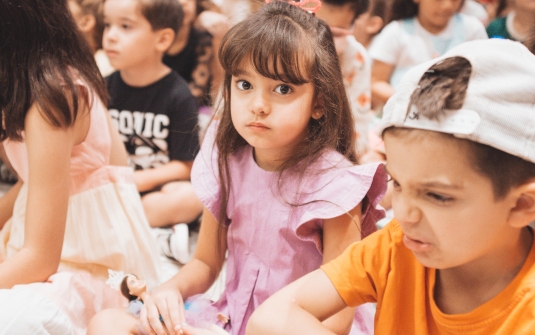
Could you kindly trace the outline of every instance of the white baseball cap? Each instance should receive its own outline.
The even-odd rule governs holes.
[[[479,40],[464,43],[452,49],[441,57],[417,66],[408,71],[401,80],[398,91],[390,98],[384,108],[382,121],[379,127],[380,135],[387,127],[417,128],[451,134],[457,137],[488,145],[513,155],[535,163],[535,57],[522,43],[499,39]],[[458,110],[448,112],[446,116],[437,120],[431,120],[420,114],[410,104],[411,93],[417,88],[421,77],[430,67],[444,59],[458,55],[468,60],[472,66],[472,70],[462,108]]]

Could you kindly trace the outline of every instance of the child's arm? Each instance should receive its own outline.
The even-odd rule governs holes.
[[[361,240],[361,219],[362,206],[360,203],[355,208],[348,213],[332,219],[325,220],[323,228],[323,265],[339,256],[350,244]],[[355,314],[355,308],[347,308],[323,322],[324,325],[336,334],[348,334]]]
[[[26,207],[24,244],[21,250],[11,258],[0,264],[0,288],[10,288],[16,284],[44,281],[57,270],[60,260],[66,222],[70,185],[70,166],[71,150],[76,143],[81,142],[86,135],[89,123],[89,113],[81,111],[74,126],[66,128],[58,128],[53,126],[43,117],[35,104],[28,111],[25,121],[25,138],[27,149],[29,170],[27,203]]]
[[[193,161],[185,161],[173,160],[168,163],[158,167],[144,170],[135,171],[134,178],[135,183],[139,192],[149,191],[159,186],[172,181],[183,180],[189,180],[190,178]]]
[[[160,335],[167,334],[158,318],[160,313],[163,318],[167,329],[177,329],[184,321],[182,300],[194,295],[206,292],[217,278],[225,260],[225,255],[227,248],[227,228],[219,225],[216,219],[207,208],[204,208],[199,236],[194,258],[187,264],[172,278],[157,288],[143,307],[140,317],[141,324],[145,332],[149,333],[153,331]],[[172,335],[174,332],[169,331]]]
[[[9,191],[0,199],[0,229],[2,229],[5,224],[11,217],[13,213],[13,209],[15,201],[21,188],[23,184],[20,178],[17,183],[11,187]]]
[[[246,334],[255,335],[281,335],[290,334],[295,335],[304,334],[308,335],[337,334],[328,328],[323,321],[347,307],[326,274],[320,269],[301,278],[277,292],[260,305],[251,316],[247,325]]]
[[[394,69],[394,65],[382,62],[378,60],[374,60],[372,67],[372,84],[371,88],[372,92],[372,100],[374,104],[384,105],[386,102],[395,92],[394,88],[389,84],[390,77]]]

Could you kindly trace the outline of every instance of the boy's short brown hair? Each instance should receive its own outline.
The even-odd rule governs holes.
[[[145,17],[150,24],[153,30],[159,30],[167,28],[172,28],[176,35],[182,23],[184,15],[182,7],[178,1],[179,0],[137,0],[141,10],[142,15]]]

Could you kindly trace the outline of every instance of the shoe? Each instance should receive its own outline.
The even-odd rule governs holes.
[[[173,226],[173,233],[170,239],[170,249],[173,256],[176,260],[182,264],[185,264],[190,261],[192,257],[190,256],[189,249],[189,229],[188,224],[182,223]]]
[[[155,235],[160,253],[170,259],[178,262],[182,264],[189,262],[191,258],[189,252],[189,230],[187,224],[182,223],[174,225],[172,228],[163,228],[155,229]]]
[[[152,228],[151,231],[157,244],[160,254],[174,260],[173,256],[170,249],[170,239],[174,231],[170,228]]]

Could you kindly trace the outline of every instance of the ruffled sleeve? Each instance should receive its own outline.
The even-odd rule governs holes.
[[[313,241],[320,252],[322,252],[322,233],[324,220],[340,216],[350,211],[362,202],[361,233],[363,239],[376,230],[376,222],[385,216],[384,210],[380,207],[379,203],[386,191],[387,185],[387,175],[383,165],[379,163],[363,165],[336,167],[309,181],[310,187],[316,187],[316,192],[306,192],[311,195],[304,201],[305,205],[299,218],[296,233],[300,239]]]
[[[218,124],[215,120],[210,125],[206,133],[199,153],[194,160],[191,176],[191,181],[196,194],[207,209],[211,212],[218,219],[221,205],[221,191],[219,181],[218,162],[218,151],[215,145],[215,140]],[[228,218],[223,224],[229,224]]]

